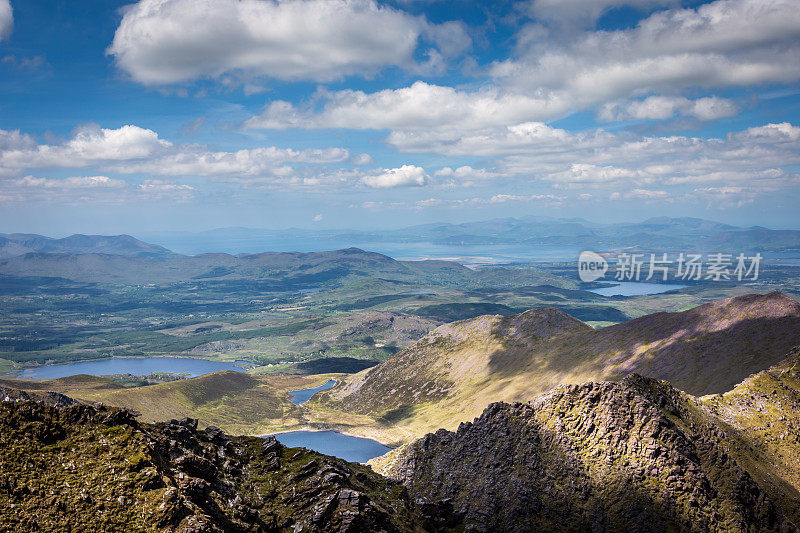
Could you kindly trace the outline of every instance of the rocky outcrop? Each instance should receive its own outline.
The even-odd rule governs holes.
[[[28,391],[2,386],[0,386],[0,401],[8,402],[31,401],[36,401],[54,406],[61,406],[78,405],[80,402],[72,398],[60,393],[52,391]]]
[[[403,482],[412,494],[451,501],[457,513],[463,513],[467,531],[639,531],[795,531],[790,508],[776,504],[775,492],[767,489],[739,461],[738,435],[708,413],[698,400],[673,388],[669,384],[633,375],[620,382],[589,383],[558,388],[528,403],[493,403],[473,423],[462,423],[456,432],[436,431],[373,462],[375,469]]]
[[[185,419],[150,425],[138,423],[130,411],[81,405],[58,408],[34,401],[0,403],[0,531],[164,531],[199,532],[276,531],[311,532],[381,532],[444,531],[455,522],[445,502],[412,501],[403,486],[373,473],[369,468],[302,449],[284,447],[273,438],[229,437],[216,427],[198,429],[196,420]]]

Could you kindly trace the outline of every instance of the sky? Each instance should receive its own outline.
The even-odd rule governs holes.
[[[0,0],[0,232],[33,232],[46,234],[196,231],[227,226],[379,229],[442,221],[461,222],[512,216],[581,217],[600,222],[640,221],[653,216],[696,216],[741,225],[800,229],[800,11],[797,0],[530,0],[481,2],[421,0],[142,0],[136,3],[107,0]]]

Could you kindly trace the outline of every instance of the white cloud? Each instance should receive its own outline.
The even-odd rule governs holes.
[[[18,131],[0,131],[0,176],[16,176],[30,169],[53,168],[76,168],[95,167],[102,171],[129,174],[143,173],[159,176],[206,176],[214,178],[231,176],[284,178],[294,174],[294,165],[340,163],[349,159],[349,151],[342,148],[331,148],[295,150],[290,148],[261,147],[230,152],[213,151],[206,146],[195,144],[176,145],[160,138],[155,131],[131,125],[123,126],[117,129],[107,129],[91,125],[78,128],[72,137],[59,144],[37,144],[33,138]]]
[[[651,96],[641,100],[605,103],[598,111],[598,119],[609,122],[614,121],[652,119],[668,119],[680,115],[693,117],[705,121],[718,119],[736,115],[740,111],[735,103],[728,99],[717,97],[707,97],[691,100],[683,97]]]
[[[30,175],[16,181],[16,184],[23,187],[50,189],[60,189],[64,190],[75,189],[114,188],[121,188],[126,186],[126,182],[122,180],[118,180],[103,176],[70,177],[63,179],[52,179],[30,176]]]
[[[434,130],[448,131],[453,135],[460,131],[472,131],[482,128],[519,122],[527,117],[543,118],[565,112],[568,108],[564,102],[546,100],[542,98],[506,93],[494,88],[472,92],[459,91],[451,87],[434,85],[419,80],[409,87],[384,90],[374,93],[350,90],[334,92],[323,92],[319,95],[326,100],[321,112],[304,111],[285,101],[277,101],[269,103],[260,115],[251,118],[244,122],[244,128],[282,129],[291,127],[310,128],[388,129],[405,131]]]
[[[425,185],[429,179],[423,168],[413,165],[404,165],[398,168],[386,169],[381,174],[364,176],[361,181],[366,185],[373,188],[385,188],[415,186],[419,187]]]
[[[368,153],[362,153],[352,157],[351,162],[355,165],[365,165],[373,163],[373,159]]]
[[[131,161],[119,164],[110,164],[109,168],[121,173],[154,173],[167,176],[194,175],[199,176],[227,176],[232,175],[255,176],[266,174],[286,174],[292,170],[285,163],[332,163],[346,161],[350,153],[345,149],[338,148],[297,150],[271,147],[238,150],[234,152],[213,152],[204,147],[188,146],[177,152],[168,154],[158,158]]]
[[[779,143],[794,143],[800,139],[800,127],[791,124],[787,122],[770,124],[764,126],[748,128],[742,132],[732,134],[732,138],[741,141]]]
[[[36,146],[36,142],[32,136],[26,134],[22,134],[19,129],[10,131],[0,129],[0,151],[30,149]]]
[[[595,103],[647,92],[662,91],[668,88],[742,86],[775,82],[791,82],[800,78],[800,11],[795,0],[719,0],[693,9],[673,9],[654,13],[630,30],[588,32],[569,42],[556,43],[546,38],[529,40],[516,58],[496,63],[491,72],[500,83],[521,93],[543,91],[570,100],[575,108],[582,108]]]
[[[417,69],[413,55],[425,38],[437,46],[433,51],[444,56],[461,53],[470,43],[462,24],[448,23],[438,26],[399,10],[368,0],[221,0],[200,2],[193,0],[142,0],[126,9],[108,53],[115,56],[117,64],[137,81],[147,84],[166,84],[229,74],[246,77],[265,76],[285,80],[309,79],[319,81],[329,81],[355,74],[368,76],[387,66]]]
[[[13,132],[9,135],[0,134],[0,174],[7,174],[14,169],[68,167],[82,167],[95,163],[106,161],[121,161],[151,157],[172,147],[171,143],[160,139],[154,131],[129,125],[116,129],[103,129],[91,124],[77,129],[72,138],[60,145],[36,145],[30,137]]]
[[[790,82],[800,79],[800,13],[794,0],[719,0],[693,9],[672,9],[654,13],[630,29],[615,31],[586,31],[567,42],[554,39],[547,29],[523,29],[520,35],[527,35],[514,58],[492,64],[489,70],[495,84],[476,90],[463,90],[419,81],[407,87],[369,93],[351,90],[318,93],[310,107],[296,106],[282,100],[269,103],[260,114],[244,122],[244,128],[338,128],[390,130],[389,142],[400,147],[424,146],[432,140],[446,143],[485,133],[490,128],[514,126],[521,123],[546,121],[600,105],[599,115],[607,120],[667,118],[680,115],[709,120],[731,116],[739,110],[729,99],[711,96],[691,100],[680,96],[658,96],[653,93],[678,93],[689,88],[712,88]],[[607,7],[613,2],[600,2]]]
[[[0,0],[0,41],[9,37],[12,32],[14,23],[13,18],[13,11],[9,0]]]
[[[434,176],[441,178],[450,178],[449,185],[468,186],[485,183],[490,180],[509,177],[505,174],[483,168],[474,168],[468,165],[464,165],[454,169],[450,167],[445,167],[434,172]]]
[[[556,189],[574,189],[623,187],[652,190],[656,187],[677,187],[695,184],[746,184],[754,189],[765,190],[776,187],[796,187],[800,182],[800,176],[792,169],[800,163],[800,128],[788,123],[771,124],[730,133],[722,139],[681,136],[641,136],[628,132],[612,133],[601,129],[574,133],[540,123],[527,123],[505,128],[490,128],[478,134],[465,135],[456,140],[439,140],[435,131],[431,136],[423,133],[407,138],[393,132],[388,139],[405,151],[441,153],[454,157],[479,157],[496,158],[485,168],[461,167],[454,169],[446,167],[435,172],[435,176],[469,184],[481,175],[519,182],[543,182]]]

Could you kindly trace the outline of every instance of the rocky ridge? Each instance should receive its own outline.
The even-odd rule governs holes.
[[[198,429],[196,420],[185,419],[150,425],[137,423],[131,411],[81,405],[54,407],[37,401],[0,401],[0,531],[169,531],[192,532],[280,531],[307,532],[342,531],[408,532],[445,530],[454,520],[445,503],[411,500],[403,486],[377,475],[364,466],[301,449],[286,448],[273,438],[229,437],[216,427]]]
[[[456,432],[439,430],[370,462],[377,471],[404,482],[412,495],[452,499],[456,512],[463,514],[467,531],[700,531],[796,531],[800,520],[799,480],[800,410],[785,403],[783,412],[761,412],[743,386],[722,397],[695,398],[663,382],[632,374],[621,381],[562,386],[527,403],[493,403],[472,423],[462,423]],[[776,424],[783,452],[760,448],[754,434]],[[780,383],[798,395],[797,366]],[[738,417],[738,428],[716,414],[732,404],[749,406],[728,408],[729,417]],[[758,426],[744,420],[746,412],[761,419]],[[783,394],[760,391],[772,398]]]

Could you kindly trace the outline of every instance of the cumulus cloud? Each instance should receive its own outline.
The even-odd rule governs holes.
[[[117,65],[138,81],[147,84],[167,84],[230,74],[246,77],[265,76],[285,80],[302,80],[330,81],[354,74],[368,76],[385,67],[392,66],[413,69],[419,67],[414,59],[415,51],[426,41],[432,45],[431,51],[441,57],[457,54],[469,46],[469,39],[462,24],[453,22],[435,26],[426,20],[371,0],[202,0],[142,0],[126,9],[108,52],[115,57]]]
[[[20,130],[11,130],[9,131],[0,129],[0,151],[15,150],[30,149],[36,146],[36,142],[33,137],[27,134],[23,134]]]
[[[430,179],[423,168],[413,165],[404,165],[398,168],[388,169],[379,174],[364,176],[361,181],[366,185],[373,188],[382,188],[405,187],[413,186],[420,187],[426,185]]]
[[[13,29],[13,11],[9,0],[0,0],[0,41],[1,41],[9,37]]]
[[[731,116],[739,111],[731,100],[712,96],[692,100],[679,96],[658,96],[664,92],[678,94],[687,88],[712,88],[798,81],[800,77],[800,11],[792,0],[719,0],[693,9],[670,9],[652,14],[633,28],[616,31],[585,31],[567,43],[552,38],[547,29],[523,29],[520,35],[526,35],[513,58],[495,63],[488,68],[494,82],[479,90],[459,89],[419,81],[409,86],[370,93],[348,90],[318,93],[313,106],[298,106],[282,101],[270,102],[261,113],[244,122],[244,128],[282,129],[287,128],[340,128],[390,130],[389,142],[401,146],[425,145],[432,138],[444,144],[481,133],[491,134],[490,128],[508,127],[527,122],[540,122],[599,106],[598,116],[605,120],[646,119],[684,116],[710,120]]]
[[[408,151],[443,153],[453,157],[494,157],[493,162],[487,168],[459,167],[455,169],[446,167],[434,173],[438,177],[474,185],[480,175],[520,182],[538,182],[563,190],[609,189],[618,188],[649,190],[704,184],[748,186],[753,190],[773,190],[777,187],[794,187],[800,184],[800,177],[794,169],[800,162],[800,128],[788,123],[769,124],[731,133],[720,139],[684,136],[641,136],[628,132],[612,133],[601,129],[582,132],[570,132],[541,123],[526,123],[516,126],[492,129],[456,140],[438,141],[435,136],[419,135],[412,139],[389,136],[393,141]]]
[[[652,119],[668,119],[677,116],[689,116],[705,121],[729,117],[738,114],[739,108],[735,103],[728,99],[717,97],[706,97],[693,100],[682,97],[651,96],[641,100],[605,103],[598,111],[598,118],[603,121],[610,122],[614,121]]]
[[[445,130],[453,133],[518,122],[526,117],[544,118],[567,111],[568,107],[565,102],[504,92],[497,88],[468,92],[445,86],[433,85],[420,80],[408,87],[384,90],[374,93],[351,90],[320,93],[325,102],[323,109],[318,112],[302,110],[288,102],[276,101],[269,103],[260,115],[252,117],[243,123],[244,128],[278,129],[293,128],[309,128],[389,129],[402,131],[435,130]]]
[[[0,131],[0,176],[19,175],[30,169],[53,168],[76,168],[95,167],[101,170],[125,174],[143,173],[160,176],[207,176],[213,178],[231,176],[253,177],[264,176],[284,178],[294,173],[293,165],[340,163],[349,159],[349,151],[342,148],[307,149],[297,150],[272,146],[238,150],[234,152],[215,151],[204,145],[192,144],[179,145],[160,138],[155,131],[128,124],[116,129],[101,128],[93,124],[77,128],[72,137],[59,144],[37,144],[33,138],[18,131]]]
[[[654,13],[632,29],[588,32],[574,41],[557,44],[547,39],[532,39],[516,58],[496,63],[491,70],[494,77],[504,85],[521,92],[543,90],[556,93],[575,102],[577,106],[624,97],[638,92],[661,91],[665,88],[743,86],[773,82],[790,82],[800,78],[800,11],[793,0],[718,0],[692,9],[672,9]]]
[[[23,135],[18,132],[0,132],[0,174],[7,174],[16,169],[68,167],[84,167],[94,163],[106,161],[120,161],[150,157],[164,152],[173,146],[170,142],[160,139],[155,131],[131,125],[123,126],[117,129],[105,129],[92,124],[77,128],[72,138],[59,145],[37,145],[30,136]]]

